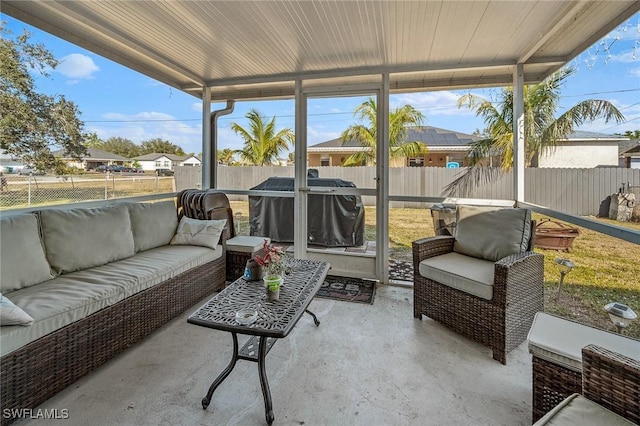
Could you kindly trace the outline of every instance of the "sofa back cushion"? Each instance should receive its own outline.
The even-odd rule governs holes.
[[[62,274],[94,267],[132,256],[135,252],[129,212],[127,205],[118,205],[92,209],[83,208],[68,210],[41,210],[40,215],[44,244],[48,261],[56,274]]]
[[[519,253],[527,250],[532,231],[531,226],[531,213],[528,209],[468,206],[460,205],[457,212],[457,222],[454,251],[458,253],[486,260],[496,261],[513,254]]]
[[[155,203],[132,203],[128,204],[134,241],[135,252],[143,251],[169,244],[175,234],[178,225],[177,210],[174,201],[164,201]]]
[[[53,275],[49,264],[46,258],[40,235],[37,215],[29,213],[12,216],[1,216],[0,221],[0,289],[1,293],[7,293],[52,279]]]

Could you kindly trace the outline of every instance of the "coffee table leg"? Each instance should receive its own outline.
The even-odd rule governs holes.
[[[313,317],[314,323],[317,327],[318,326],[320,325],[320,321],[317,319],[316,315],[309,310],[305,310],[305,312]]]
[[[238,341],[236,333],[232,332],[233,344],[233,356],[231,360],[227,366],[219,375],[214,381],[210,387],[208,391],[206,396],[202,400],[202,404],[203,410],[207,408],[211,400],[213,394],[217,387],[226,379],[233,369],[238,359]]]
[[[266,419],[268,425],[271,426],[275,418],[273,413],[271,396],[266,374],[265,361],[267,350],[267,337],[261,335],[259,345],[258,364],[259,376],[264,399]]]

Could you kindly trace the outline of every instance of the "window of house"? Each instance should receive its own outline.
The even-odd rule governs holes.
[[[414,157],[408,159],[408,166],[411,167],[423,167],[424,165],[424,158],[422,157]]]
[[[156,161],[155,164],[156,167],[161,167],[161,163],[160,161]]]
[[[323,166],[330,166],[330,159],[327,157],[323,157],[322,159],[321,157],[320,165]]]

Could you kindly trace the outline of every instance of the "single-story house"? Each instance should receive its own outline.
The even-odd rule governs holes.
[[[130,163],[131,160],[125,157],[109,152],[95,148],[87,148],[87,155],[78,160],[64,155],[64,150],[58,150],[53,152],[53,156],[60,156],[61,159],[66,162],[68,166],[86,170],[93,170],[102,165],[124,165]]]
[[[600,133],[584,131],[575,131],[566,138],[562,140],[554,147],[548,149],[540,155],[537,166],[541,168],[584,168],[607,167],[619,167],[619,144],[630,139],[625,136],[604,134]]]
[[[3,150],[0,153],[0,172],[7,173],[16,173],[22,168],[26,166],[19,160],[15,160]]]
[[[404,157],[390,158],[390,167],[447,167],[464,166],[466,154],[470,143],[482,139],[476,136],[430,126],[409,127],[406,142],[422,141],[426,144],[428,152],[420,156],[408,158]],[[346,141],[341,138],[331,140],[308,147],[308,167],[327,166],[341,166],[349,155],[367,149],[355,141]]]
[[[158,169],[169,169],[173,170],[176,166],[201,166],[201,160],[194,155],[182,156],[165,153],[151,153],[132,158],[137,161],[143,170],[148,171],[154,171]]]
[[[627,142],[620,144],[619,149],[619,166],[625,168],[640,169],[640,140],[632,140]]]

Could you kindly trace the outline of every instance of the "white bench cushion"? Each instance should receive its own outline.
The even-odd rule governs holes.
[[[226,245],[227,251],[230,251],[246,253],[253,253],[257,252],[263,248],[264,241],[267,240],[267,245],[271,242],[270,238],[266,237],[250,236],[236,236],[226,241]]]
[[[437,256],[423,260],[419,265],[419,273],[424,277],[448,286],[487,300],[492,300],[495,265],[494,262],[463,255],[455,252],[451,252],[443,255]]]
[[[635,424],[613,412],[578,394],[573,394],[567,398],[533,425],[540,426],[544,425],[555,426],[622,426],[633,425]]]
[[[628,338],[619,334],[611,333],[541,312],[537,312],[528,336],[528,344],[530,353],[537,357],[577,372],[582,372],[582,348],[590,344],[594,344],[634,359],[640,359],[640,341]]]
[[[148,288],[159,284],[192,268],[212,261],[222,256],[222,247],[218,246],[215,250],[197,246],[165,246],[139,253],[132,257],[90,269],[63,275],[49,281],[13,292],[7,295],[17,305],[36,320],[31,326],[5,326],[0,328],[0,338],[2,342],[0,349],[0,355],[4,355],[50,333]]]

